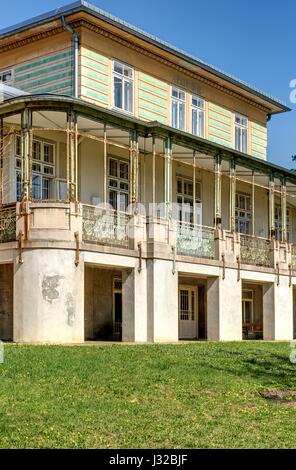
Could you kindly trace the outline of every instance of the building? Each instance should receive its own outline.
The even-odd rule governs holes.
[[[267,123],[272,116],[290,110],[280,101],[83,1],[75,3],[0,32],[0,82],[22,91],[12,95],[6,94],[0,106],[0,338],[20,342],[74,343],[92,339],[119,339],[138,342],[171,342],[182,339],[235,340],[258,338],[269,340],[291,340],[295,334],[296,230],[296,174],[266,161]]]

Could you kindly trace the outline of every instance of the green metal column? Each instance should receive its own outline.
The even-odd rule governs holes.
[[[22,155],[21,172],[21,199],[25,201],[29,200],[31,195],[32,181],[31,175],[33,170],[29,168],[32,166],[32,134],[31,130],[32,126],[32,113],[30,109],[26,108],[22,111],[21,120],[21,128],[22,132],[21,137]]]
[[[131,197],[131,201],[133,204],[137,203],[138,199],[138,178],[139,158],[138,135],[136,130],[132,130],[131,133],[130,140],[131,138],[130,152],[131,150],[131,170],[132,180]]]
[[[165,141],[165,198],[166,216],[169,217],[171,212],[171,205],[172,201],[171,196],[171,190],[172,170],[171,166],[172,150],[172,144],[171,139],[169,136]]]
[[[274,215],[275,211],[274,210],[274,175],[271,173],[269,177],[269,236],[270,238],[274,238],[275,234],[275,230]]]
[[[77,201],[78,197],[78,146],[77,117],[75,112],[71,110],[68,114],[67,119],[67,199],[71,201]]]
[[[282,176],[281,183],[281,224],[282,228],[281,235],[281,241],[286,243],[287,239],[287,206],[286,195],[287,197],[286,190],[286,178]]]
[[[236,164],[234,159],[231,159],[229,163],[230,169],[229,167],[230,177],[230,185],[229,192],[230,190],[229,205],[229,212],[230,216],[229,221],[229,225],[230,231],[235,231],[235,211],[236,189]]]
[[[217,154],[215,158],[215,196],[214,201],[215,199],[214,216],[214,223],[215,227],[220,228],[221,228],[222,219],[221,212],[221,163],[222,161],[221,154]]]

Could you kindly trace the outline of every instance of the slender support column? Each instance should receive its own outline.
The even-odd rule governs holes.
[[[105,205],[107,202],[107,136],[106,123],[104,123],[104,151],[103,149],[104,155],[104,161],[103,174],[104,190],[103,201]]]
[[[71,201],[77,200],[78,193],[77,188],[77,156],[78,152],[77,139],[77,121],[76,112],[70,111],[67,118],[67,198]]]
[[[230,216],[229,225],[230,231],[235,231],[235,209],[236,187],[236,167],[235,160],[231,159],[229,163],[230,169],[229,167],[230,175],[230,189],[229,187],[230,195],[229,200],[230,204],[229,211]]]
[[[269,183],[269,234],[270,238],[274,238],[275,234],[274,215],[274,178],[273,174],[270,174]]]
[[[171,167],[172,149],[172,144],[171,139],[172,138],[168,137],[165,142],[165,198],[166,216],[168,217],[170,216],[171,208],[171,175],[172,171]]]
[[[252,220],[252,234],[254,237],[255,233],[255,178],[254,171],[252,171],[252,176],[251,195],[251,202]]]
[[[221,212],[221,163],[222,159],[220,154],[218,154],[215,158],[215,196],[214,219],[214,223],[215,227],[220,228],[221,226],[222,221]]]
[[[130,150],[131,154],[130,156],[132,167],[131,176],[132,174],[131,202],[135,204],[138,200],[138,175],[139,157],[138,138],[137,133],[134,129],[132,132],[131,130],[131,141]]]
[[[281,235],[281,241],[286,243],[287,239],[287,211],[286,190],[286,180],[284,176],[281,181],[281,224],[282,228]]]
[[[22,200],[27,201],[30,196],[30,159],[31,161],[30,155],[32,151],[32,137],[31,132],[32,122],[32,112],[27,107],[22,113],[21,121],[22,135],[22,172],[21,176]]]
[[[196,164],[195,166],[196,158],[195,151],[193,151],[193,224],[197,223],[196,222]]]
[[[0,204],[2,207],[3,201],[3,162],[4,154],[3,156],[4,148],[4,135],[3,118],[0,118]]]
[[[155,199],[156,201],[155,194],[155,187],[156,169],[156,151],[155,136],[153,136],[152,139],[152,199],[153,207],[154,209]],[[153,213],[154,215],[154,212]]]

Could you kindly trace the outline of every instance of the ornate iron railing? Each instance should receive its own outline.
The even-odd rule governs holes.
[[[83,239],[84,241],[93,242],[106,245],[121,246],[127,248],[129,244],[128,227],[130,216],[129,214],[109,209],[105,209],[97,208],[94,206],[83,205],[82,210],[82,219]]]
[[[0,243],[16,240],[16,205],[11,206],[5,206],[0,209]]]
[[[291,260],[292,268],[295,269],[296,269],[296,245],[294,244],[292,244],[291,247]]]
[[[214,259],[215,255],[215,251],[214,228],[200,225],[196,225],[189,223],[183,222],[179,222],[177,228],[177,253],[180,255],[184,255],[203,258],[207,258]]]
[[[240,252],[241,262],[246,264],[250,264],[260,266],[271,267],[271,262],[270,255],[271,241],[267,239],[259,237],[249,235],[245,234],[240,234]]]

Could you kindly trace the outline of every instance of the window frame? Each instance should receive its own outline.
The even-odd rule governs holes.
[[[112,105],[113,109],[118,110],[121,112],[126,113],[130,115],[134,115],[135,109],[135,68],[132,66],[123,62],[119,59],[113,58],[112,61],[111,71],[112,83]],[[124,82],[132,82],[132,102],[131,111],[124,109],[124,99],[125,95],[124,88]],[[115,105],[115,77],[121,78],[122,82],[122,108]],[[119,64],[124,68],[126,67],[132,70],[132,78],[125,77],[124,74],[119,73],[114,70],[115,63]]]
[[[190,220],[186,221],[183,220],[183,216],[181,208],[178,209],[178,217],[180,222],[184,222],[193,223],[193,209],[194,205],[193,194],[193,178],[181,175],[176,175],[176,200],[177,204],[188,204],[188,202],[185,202],[185,199],[189,199],[190,209]],[[200,197],[198,197],[198,192],[195,188],[196,197],[195,200],[195,204],[202,204],[202,180],[196,180],[195,185],[200,187]],[[192,183],[192,196],[185,193],[185,183]],[[179,180],[181,182],[182,188],[181,192],[178,191],[178,184]],[[182,197],[182,201],[181,203],[177,200]],[[192,201],[192,206],[191,204]],[[181,219],[180,217],[181,214]]]
[[[117,210],[119,212],[126,212],[128,206],[130,202],[130,164],[129,160],[110,155],[108,158],[107,188],[108,194],[108,202],[111,206],[110,197],[110,191],[113,191],[117,193],[117,197],[121,194],[125,194],[127,197],[127,202],[126,207],[124,211],[119,210],[117,202],[115,207],[112,206],[113,210]],[[120,163],[123,163],[127,165],[127,170],[128,172],[127,179],[120,177]],[[110,175],[110,162],[111,160],[115,161],[117,166],[117,176]],[[117,181],[117,187],[110,185],[110,180]],[[120,183],[128,184],[127,189],[120,188]]]
[[[282,241],[282,223],[281,212],[282,208],[280,202],[279,204],[275,203],[274,208],[274,221],[275,235],[275,239],[278,241]],[[288,243],[292,243],[292,225],[291,208],[287,206],[286,211],[286,238],[288,242]],[[278,211],[279,217],[276,216]]]
[[[252,198],[251,194],[238,191],[235,194],[235,228],[236,232],[244,234],[249,235],[251,234],[252,220]],[[243,223],[249,222],[249,231],[242,231],[238,230],[240,225],[239,223],[240,221]],[[242,196],[245,200],[245,208],[241,208],[237,203],[237,198],[238,202]],[[250,214],[250,218],[245,217],[241,217],[238,212],[244,212],[246,216],[246,214]],[[246,202],[248,198],[250,202],[250,209],[246,209]]]
[[[233,116],[233,122],[234,122],[233,126],[234,138],[234,149],[242,153],[248,154],[249,142],[249,121],[248,117],[239,113],[235,112]],[[240,148],[236,148],[236,129],[240,129],[241,133],[241,144]],[[244,152],[243,136],[243,132],[241,132],[245,129],[246,131],[246,141],[245,146],[246,144],[246,149]],[[242,124],[236,122],[236,118],[242,119],[246,119],[246,125]]]
[[[12,68],[10,69],[6,69],[0,70],[0,83],[4,84],[8,84],[10,86],[14,85],[15,77],[14,69]],[[1,75],[3,78],[3,76],[8,73],[11,73],[11,80],[2,82],[4,81],[1,79]]]
[[[186,132],[187,118],[186,120],[187,108],[187,95],[186,90],[182,89],[175,85],[171,85],[170,102],[170,119],[171,127],[172,127],[181,131]],[[176,126],[173,125],[173,104],[174,100],[177,104],[177,121],[178,125]],[[184,104],[184,128],[180,128],[180,104]],[[184,93],[184,100],[179,97],[180,96],[177,97],[173,96],[173,90],[178,90],[178,96],[180,92]]]
[[[193,135],[200,137],[205,138],[205,130],[206,116],[205,99],[197,95],[190,94],[190,123],[192,136]],[[202,134],[194,133],[193,130],[193,111],[196,111],[198,114],[198,121],[200,118],[200,114],[202,111],[203,117],[203,125]],[[195,99],[198,101],[202,101],[203,103],[203,108],[192,103],[193,99]]]

